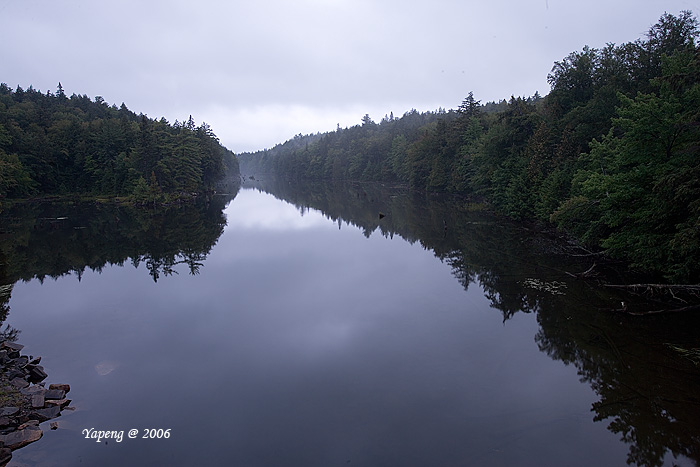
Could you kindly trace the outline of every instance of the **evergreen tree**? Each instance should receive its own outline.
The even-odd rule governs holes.
[[[143,195],[145,184],[162,190],[164,198],[213,189],[215,185],[229,170],[234,176],[238,176],[238,165],[234,156],[221,145],[211,129],[206,125],[196,128],[192,116],[183,124],[170,125],[165,119],[155,121],[144,115],[136,115],[123,104],[118,108],[114,105],[108,105],[99,95],[92,101],[86,96],[73,95],[68,99],[60,82],[55,95],[44,94],[30,87],[25,91],[18,85],[15,91],[0,83],[0,196],[18,197],[33,194],[59,194],[76,193],[110,195],[134,195],[137,199]],[[155,176],[155,184],[146,182]]]

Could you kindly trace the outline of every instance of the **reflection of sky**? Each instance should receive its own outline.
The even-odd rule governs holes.
[[[261,196],[256,191],[248,189],[242,189],[237,195],[234,203],[230,203],[226,211],[227,219],[229,228],[236,230],[242,229],[257,230],[301,230],[328,224],[328,220],[317,210],[304,211],[303,216],[297,207],[269,196]]]
[[[588,385],[579,383],[575,368],[561,365],[539,352],[533,338],[538,329],[534,315],[519,314],[505,324],[476,285],[465,292],[446,265],[418,245],[376,234],[366,238],[357,228],[337,229],[331,221],[312,211],[301,217],[294,207],[254,191],[242,191],[227,209],[228,226],[196,277],[185,272],[153,282],[142,267],[107,267],[101,274],[86,272],[80,283],[75,276],[17,284],[12,294],[10,324],[22,330],[20,338],[27,353],[43,355],[49,382],[69,382],[76,411],[60,418],[62,430],[47,431],[41,441],[14,453],[19,463],[61,458],[60,465],[385,465],[623,465],[627,449],[601,424],[593,423],[590,408],[595,398]],[[105,446],[80,438],[80,429],[172,428],[172,440],[133,440]]]

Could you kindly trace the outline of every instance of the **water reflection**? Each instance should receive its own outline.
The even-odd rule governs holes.
[[[300,209],[289,203],[281,203],[270,197],[251,196],[251,193],[245,191],[239,194],[233,207],[235,214],[230,218],[229,229],[240,229],[268,231],[295,231],[308,229],[321,226],[326,224],[326,219],[319,211],[309,211],[302,208]]]
[[[68,274],[76,274],[79,280],[86,269],[100,271],[107,265],[124,265],[128,260],[136,267],[143,263],[155,282],[161,277],[173,274],[176,264],[186,264],[191,274],[197,274],[205,258],[222,233],[227,221],[222,210],[236,196],[230,195],[213,196],[192,203],[153,209],[114,204],[46,202],[24,203],[0,212],[0,225],[4,226],[0,234],[1,284],[11,284],[19,280],[55,278]]]
[[[427,197],[376,185],[300,185],[267,180],[254,186],[286,202],[245,190],[223,211],[229,198],[214,198],[203,204],[152,211],[105,205],[29,205],[3,214],[0,254],[0,305],[7,314],[12,284],[32,279],[59,278],[44,284],[21,282],[15,319],[28,325],[50,317],[49,324],[33,325],[33,347],[64,362],[51,367],[67,375],[84,410],[72,416],[77,427],[173,427],[179,446],[150,443],[110,446],[109,456],[60,429],[46,456],[109,465],[172,463],[210,465],[327,465],[365,460],[367,465],[527,465],[539,463],[588,465],[615,457],[605,438],[586,425],[602,421],[629,446],[628,462],[644,465],[662,465],[669,453],[699,462],[700,404],[696,393],[700,379],[697,366],[672,349],[698,347],[698,320],[691,315],[633,318],[604,311],[621,298],[566,275],[588,269],[590,262],[572,261],[537,234],[495,218],[469,204],[438,196]],[[592,407],[584,387],[564,373],[574,371],[597,395]],[[129,268],[109,268],[129,263],[146,266],[149,276]],[[539,352],[528,353],[534,334]],[[386,242],[397,235],[409,242]],[[83,282],[64,280],[71,273]],[[585,440],[568,439],[583,432]],[[42,449],[31,445],[33,457]]]
[[[154,209],[113,204],[50,202],[34,202],[22,203],[0,212],[0,326],[8,319],[13,288],[17,282],[37,279],[42,283],[48,277],[53,279],[72,274],[80,281],[87,270],[99,272],[111,265],[121,266],[130,261],[137,269],[142,263],[154,282],[176,273],[176,267],[182,263],[192,275],[198,274],[208,254],[222,233],[226,224],[223,208],[236,196],[232,194],[208,197],[193,203]],[[108,375],[119,366],[114,361],[103,361],[95,365],[95,372],[102,377]],[[8,325],[0,333],[0,340],[17,338],[21,330]]]
[[[502,312],[504,322],[521,312],[535,312],[540,326],[536,339],[539,348],[552,358],[575,366],[581,379],[590,385],[600,398],[592,407],[594,421],[603,422],[629,446],[628,463],[640,465],[663,465],[668,459],[667,454],[700,462],[700,369],[673,348],[690,349],[700,347],[697,331],[700,320],[692,314],[683,314],[632,318],[610,312],[618,302],[633,299],[573,278],[565,272],[584,272],[591,264],[558,253],[557,243],[548,243],[541,233],[530,234],[524,229],[472,208],[468,203],[444,197],[424,197],[376,184],[296,184],[288,181],[266,180],[246,183],[293,204],[303,213],[313,207],[342,227],[343,223],[355,225],[368,237],[375,231],[390,238],[397,234],[411,242],[418,242],[452,267],[454,275],[466,291],[475,282],[482,287],[493,308]]]

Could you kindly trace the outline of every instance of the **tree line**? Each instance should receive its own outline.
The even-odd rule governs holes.
[[[551,93],[482,104],[470,93],[456,110],[421,113],[411,111],[398,118],[386,117],[377,125],[367,114],[360,125],[320,135],[301,136],[269,150],[238,155],[243,173],[275,173],[306,180],[329,179],[373,180],[404,183],[417,190],[452,192],[485,198],[498,211],[517,219],[534,219],[551,222],[577,236],[584,243],[630,263],[635,269],[677,282],[700,281],[700,104],[700,49],[694,44],[699,32],[697,19],[687,10],[677,16],[665,13],[643,38],[622,45],[608,44],[601,49],[585,47],[556,62],[548,76]]]
[[[207,123],[196,126],[191,116],[186,122],[171,124],[163,118],[155,120],[131,111],[123,104],[119,107],[107,104],[99,95],[93,101],[86,95],[66,95],[59,82],[56,93],[42,93],[31,86],[25,90],[18,86],[14,91],[3,82],[0,86],[0,198],[19,198],[35,196],[75,194],[126,196],[138,202],[153,201],[170,201],[182,195],[212,190],[218,181],[227,174],[238,176],[238,163],[233,153],[222,146]]]

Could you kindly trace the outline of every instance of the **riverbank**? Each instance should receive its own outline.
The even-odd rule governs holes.
[[[0,345],[0,466],[6,465],[12,457],[12,452],[38,440],[44,435],[40,424],[59,417],[63,410],[73,410],[69,405],[72,400],[65,398],[71,387],[67,384],[51,384],[46,388],[44,381],[48,376],[40,364],[41,357],[21,355],[22,345],[5,339]],[[51,422],[50,429],[58,429],[58,422]]]

